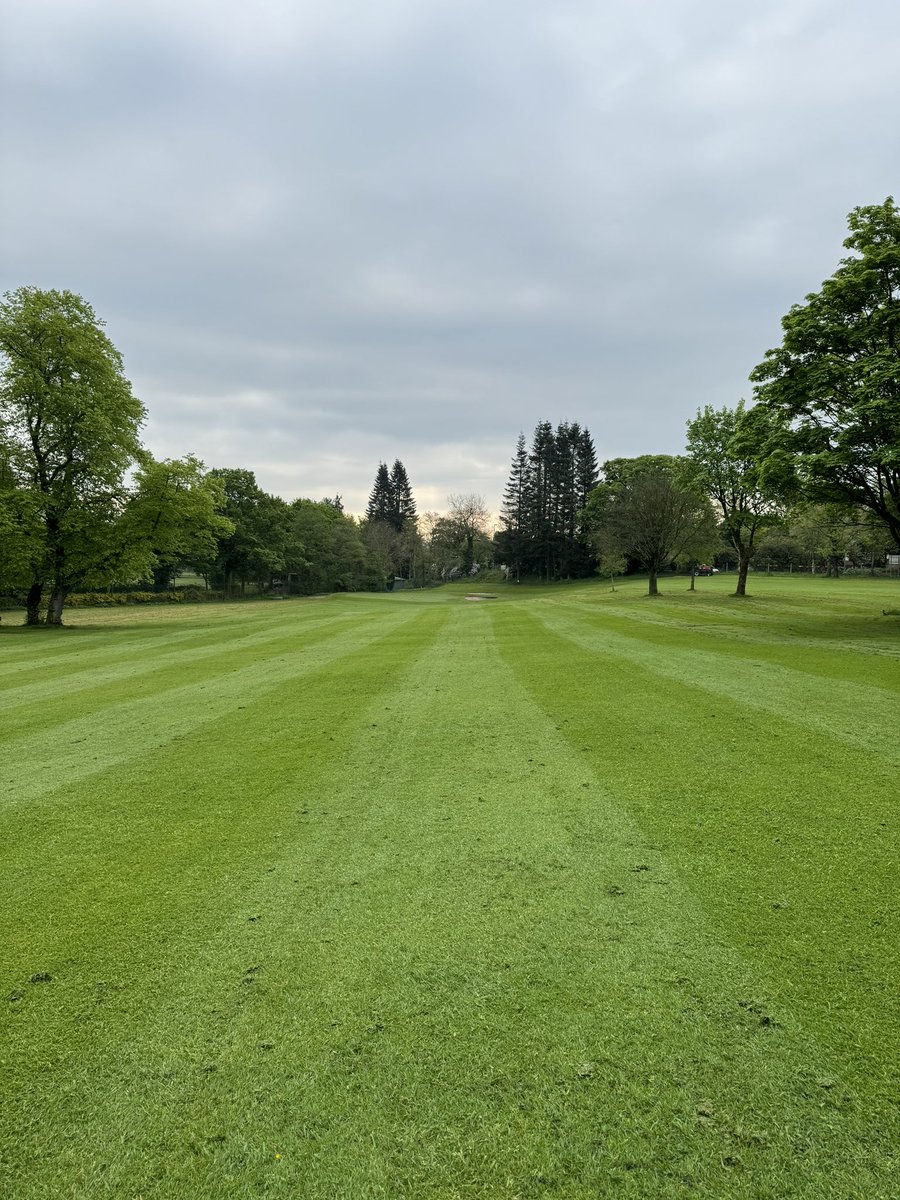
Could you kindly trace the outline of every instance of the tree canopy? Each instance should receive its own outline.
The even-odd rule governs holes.
[[[103,323],[84,299],[70,292],[24,287],[6,295],[0,306],[0,350],[4,363],[0,379],[0,455],[6,487],[3,508],[18,533],[22,549],[18,565],[28,576],[28,621],[35,624],[45,588],[53,589],[47,621],[59,624],[66,594],[76,585],[103,580],[118,567],[125,545],[115,532],[126,501],[125,473],[142,456],[138,433],[146,412],[124,375],[121,356],[103,331]]]
[[[762,482],[765,448],[776,427],[774,417],[764,412],[749,414],[742,400],[734,409],[707,406],[688,422],[687,464],[698,486],[711,497],[722,519],[722,531],[731,542],[738,556],[738,574],[735,595],[746,595],[747,575],[762,531],[777,521],[780,508]]]
[[[602,561],[619,562],[624,558],[635,559],[648,573],[648,594],[658,595],[658,574],[676,560],[692,559],[708,553],[718,539],[715,517],[708,498],[691,484],[684,460],[665,456],[645,456],[634,460],[616,459],[604,465],[605,482],[593,491],[586,506],[585,516]]]
[[[124,375],[121,357],[103,331],[103,323],[84,299],[70,292],[21,288],[0,303],[0,350],[4,363],[0,379],[0,524],[4,547],[0,561],[5,577],[27,593],[27,623],[38,624],[47,591],[46,624],[60,625],[67,595],[78,588],[105,586],[116,579],[141,577],[186,555],[207,553],[232,526],[217,513],[222,497],[217,483],[205,475],[198,459],[156,461],[141,446],[138,433],[146,412]]]
[[[759,403],[784,422],[787,430],[780,444],[789,453],[773,457],[772,468],[789,469],[810,500],[864,505],[885,522],[900,545],[900,212],[890,196],[883,204],[855,208],[849,215],[850,234],[843,244],[851,252],[817,293],[809,293],[804,304],[794,305],[782,321],[784,336],[782,346],[769,351],[752,375]]]

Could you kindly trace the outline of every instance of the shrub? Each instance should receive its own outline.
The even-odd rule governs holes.
[[[197,602],[221,598],[221,593],[207,592],[203,588],[190,587],[162,593],[137,590],[117,593],[97,592],[71,593],[67,598],[66,603],[67,607],[110,607],[122,605],[182,603]]]

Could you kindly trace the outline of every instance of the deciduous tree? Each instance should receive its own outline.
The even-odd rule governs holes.
[[[132,572],[123,564],[119,573],[141,575],[147,568],[147,551],[151,556],[150,568],[153,574],[155,590],[166,590],[177,567],[190,562],[207,561],[215,556],[219,539],[228,538],[234,531],[233,523],[219,511],[225,506],[225,494],[221,479],[213,473],[206,473],[201,462],[191,455],[181,460],[156,460],[145,454],[136,472],[136,487],[124,510],[121,533],[135,561]]]
[[[245,469],[217,469],[210,472],[211,476],[219,481],[224,491],[224,514],[230,522],[231,530],[226,536],[219,538],[213,568],[221,578],[226,596],[231,596],[236,580],[243,594],[248,582],[255,581],[262,585],[270,583],[273,575],[300,569],[305,562],[303,548],[295,534],[290,507],[282,498],[265,493],[258,485],[254,473]]]
[[[738,556],[738,570],[735,596],[745,596],[748,571],[762,531],[779,520],[781,508],[762,482],[765,447],[778,428],[775,419],[764,410],[749,416],[742,401],[733,409],[707,406],[688,422],[687,460],[698,486],[711,497],[722,519],[722,532],[731,542]]]
[[[46,622],[60,625],[66,595],[76,585],[105,583],[120,567],[122,544],[114,535],[127,499],[126,474],[142,454],[138,434],[145,412],[124,374],[121,356],[103,331],[103,323],[85,300],[71,292],[24,287],[6,295],[0,306],[0,353],[4,362],[0,379],[0,457],[2,473],[9,483],[4,510],[23,541],[18,563],[28,565],[27,623],[36,625],[45,590],[52,592]]]
[[[353,591],[374,586],[382,581],[362,541],[358,524],[328,499],[318,503],[308,499],[298,499],[291,504],[295,541],[303,547],[305,563],[297,570],[297,582],[300,591],[308,593],[339,591]]]
[[[856,208],[849,215],[850,234],[843,244],[849,251],[831,278],[783,317],[783,345],[770,351],[752,374],[759,403],[784,421],[789,430],[785,439],[807,500],[862,504],[886,523],[900,544],[900,211],[890,196],[883,204]]]
[[[620,482],[603,484],[592,493],[587,506],[601,560],[626,556],[639,562],[648,572],[648,595],[658,595],[658,574],[674,560],[707,554],[718,538],[715,517],[709,500],[683,480],[676,460],[669,460],[675,467],[652,465],[632,470],[620,470]]]
[[[474,493],[452,495],[448,497],[449,512],[437,521],[432,531],[432,540],[451,552],[453,563],[451,569],[462,574],[470,574],[478,561],[479,565],[490,556],[491,546],[488,533],[490,515],[483,497]],[[478,558],[479,551],[483,558]]]

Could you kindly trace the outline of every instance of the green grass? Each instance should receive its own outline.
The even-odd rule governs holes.
[[[900,950],[898,944],[900,640],[896,583],[756,577],[753,597],[738,602],[721,576],[647,600],[639,585],[491,586],[497,601],[466,602],[466,588],[291,602],[72,613],[63,631],[0,628],[0,1196],[35,1198],[486,1198],[679,1197],[895,1200],[900,1193]]]

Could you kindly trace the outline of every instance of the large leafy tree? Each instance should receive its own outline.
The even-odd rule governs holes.
[[[794,456],[797,480],[809,500],[861,504],[884,521],[900,544],[900,212],[890,196],[883,204],[856,208],[849,216],[850,234],[843,244],[849,251],[831,278],[783,317],[784,338],[781,347],[769,351],[752,375],[759,403],[790,426],[785,443]],[[774,458],[774,464],[781,468],[785,459]]]
[[[427,551],[435,577],[443,579],[472,574],[474,569],[488,563],[491,559],[493,546],[489,534],[490,515],[483,497],[476,494],[457,494],[448,497],[449,510],[445,515],[425,514],[428,533]]]
[[[299,499],[290,504],[296,541],[303,546],[305,562],[296,573],[299,590],[306,593],[359,590],[374,587],[379,581],[378,572],[362,540],[359,525],[330,500],[316,502],[309,499]]]
[[[648,595],[658,595],[658,574],[674,561],[692,559],[706,554],[717,541],[718,534],[715,517],[710,502],[691,481],[682,460],[666,456],[645,456],[634,460],[616,459],[604,465],[604,482],[591,493],[584,514],[602,561],[619,563],[624,559],[636,560],[648,573]]]
[[[40,493],[19,486],[8,461],[0,460],[0,590],[11,594],[27,592],[33,581],[38,575],[44,558],[44,531]]]
[[[738,556],[738,571],[735,595],[745,596],[748,571],[762,533],[779,519],[780,508],[762,481],[764,460],[761,456],[770,439],[778,431],[774,417],[764,411],[748,413],[742,400],[734,409],[707,406],[688,422],[687,461],[697,483],[712,499],[722,519],[722,532],[732,544]]]
[[[255,582],[263,587],[270,584],[273,576],[302,569],[306,564],[303,548],[296,535],[290,507],[282,498],[267,493],[258,486],[254,473],[245,469],[228,469],[216,468],[209,473],[222,487],[224,498],[224,514],[229,522],[230,533],[218,539],[215,555],[211,562],[198,562],[198,567],[219,577],[226,596],[232,597],[236,583],[243,595],[248,583]]]
[[[177,568],[187,563],[207,561],[215,557],[218,540],[230,536],[235,527],[220,511],[226,502],[221,480],[213,473],[205,473],[201,462],[192,456],[179,460],[157,461],[145,455],[135,473],[137,486],[124,511],[121,531],[127,545],[141,553],[134,573],[139,575],[147,567],[145,550],[152,551],[151,568],[155,590],[161,591],[168,587]]]
[[[7,483],[3,508],[20,541],[19,570],[27,574],[27,622],[36,625],[44,592],[51,591],[47,622],[60,624],[65,597],[76,586],[105,581],[121,567],[122,543],[114,535],[127,499],[126,474],[142,454],[138,434],[145,412],[124,374],[121,356],[103,331],[103,323],[85,300],[71,292],[24,287],[6,295],[0,306],[0,352],[3,362],[0,378],[0,473]]]
[[[488,527],[490,515],[484,498],[478,494],[468,493],[448,496],[449,511],[445,518],[444,531],[450,540],[455,542],[460,551],[460,570],[466,574],[471,573],[476,564],[476,544],[486,558],[490,553],[490,544],[488,540]]]

